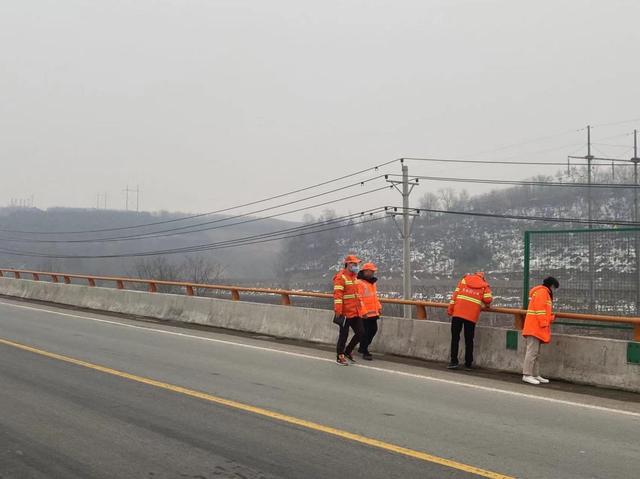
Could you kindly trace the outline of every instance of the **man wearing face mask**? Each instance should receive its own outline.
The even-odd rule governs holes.
[[[354,349],[361,339],[363,332],[362,316],[363,314],[363,305],[358,290],[359,289],[357,275],[361,260],[353,255],[348,255],[344,260],[344,268],[335,275],[333,279],[334,293],[334,312],[340,328],[337,346],[337,364],[345,366],[349,364],[347,359],[355,363],[352,354]],[[346,345],[349,333],[349,328],[353,330],[354,334],[348,345]]]
[[[550,276],[543,280],[542,284],[531,289],[529,293],[529,302],[524,327],[522,333],[525,340],[526,350],[523,367],[523,381],[530,384],[536,385],[549,383],[549,380],[541,376],[539,370],[539,357],[541,345],[549,343],[551,338],[551,325],[555,319],[552,309],[554,292],[559,286],[559,281]]]

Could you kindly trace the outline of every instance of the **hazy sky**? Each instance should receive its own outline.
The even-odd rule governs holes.
[[[124,186],[140,184],[143,208],[202,212],[247,201],[310,184],[402,156],[437,156],[530,159],[564,161],[568,152],[583,153],[584,132],[575,131],[588,123],[603,124],[640,117],[640,1],[579,1],[422,1],[326,0],[321,1],[109,0],[0,0],[0,157],[3,165],[0,204],[33,194],[37,207],[64,206],[93,207],[98,192],[107,192],[109,207],[124,208]],[[520,178],[545,171],[535,168],[447,167],[442,165],[410,164],[413,173],[461,176]],[[401,202],[398,194],[386,193],[335,207],[341,210]],[[594,128],[594,140],[624,134],[640,126],[640,121]],[[565,132],[551,139],[491,152],[504,145]],[[625,147],[598,145],[600,153],[630,155]],[[630,135],[602,142],[631,145]],[[446,185],[424,184],[417,195]]]

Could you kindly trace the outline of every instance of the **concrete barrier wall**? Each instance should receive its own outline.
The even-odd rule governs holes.
[[[85,308],[169,320],[174,320],[261,334],[334,345],[337,337],[337,328],[332,322],[333,312],[324,310],[217,299],[73,285],[58,284],[46,282],[0,278],[0,294]],[[544,375],[573,382],[616,388],[640,392],[640,365],[627,363],[627,341],[565,335],[554,335],[552,343],[543,347],[541,358],[541,371]],[[449,324],[425,320],[410,320],[389,317],[380,320],[379,332],[372,346],[372,351],[443,362],[448,361],[450,337]],[[476,362],[478,366],[510,372],[520,372],[524,353],[524,343],[519,335],[517,350],[507,349],[506,344],[507,329],[491,328],[479,326],[476,330]]]

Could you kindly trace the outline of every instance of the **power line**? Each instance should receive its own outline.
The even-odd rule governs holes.
[[[374,217],[374,215],[382,212],[385,210],[381,210],[376,212],[360,213],[346,220],[341,220],[341,222],[347,222],[330,228],[315,228],[312,230],[294,234],[289,234],[284,236],[280,235],[272,238],[258,238],[258,240],[246,240],[230,242],[227,244],[219,244],[214,247],[208,246],[195,249],[191,249],[186,252],[207,251],[213,249],[220,249],[228,247],[234,247],[257,244],[272,241],[295,238],[299,237],[338,229],[349,226],[353,226],[380,220],[386,219],[386,216]],[[370,219],[353,222],[354,218],[367,215],[371,218]],[[334,224],[334,221],[328,221],[323,224]]]
[[[375,177],[360,181],[324,192],[272,206],[240,214],[201,223],[152,232],[142,233],[129,236],[106,238],[110,240],[119,240],[121,239],[154,237],[156,233],[164,233],[188,230],[206,225],[215,224],[249,216],[280,208],[328,195],[358,186],[363,186],[366,184],[385,177],[385,175],[380,175]],[[387,186],[370,191],[372,192],[387,189]],[[185,231],[186,234],[192,231]],[[354,197],[362,195],[354,195]]]
[[[570,143],[572,144],[567,144],[555,147],[552,147],[525,153],[514,154],[510,155],[500,158],[502,160],[513,158],[521,157],[526,155],[530,156],[539,154],[544,153],[568,149],[568,148],[580,146],[581,147],[585,144],[581,143]]]
[[[324,232],[340,229],[350,226],[356,226],[388,219],[385,215],[368,219],[336,226],[329,228],[318,229],[313,231],[298,234],[283,236],[275,238],[258,240],[254,241],[239,243],[235,244],[218,246],[214,247],[194,250],[187,252],[193,252],[214,250],[244,246],[259,244],[267,242],[276,241],[295,238],[314,234]]]
[[[576,129],[575,128],[552,134],[523,140],[518,142],[508,144],[494,148],[473,153],[475,156],[493,153],[514,148],[557,138],[570,134],[586,130],[586,126],[582,128]],[[640,120],[640,118],[625,120],[608,123],[599,124],[594,126],[600,127],[618,125],[626,123],[632,123]],[[553,149],[563,149],[572,145],[568,145],[566,146],[558,147]],[[553,151],[551,150],[544,150],[541,152],[548,151]],[[621,134],[616,136],[622,136]]]
[[[592,125],[592,128],[599,127],[614,126],[622,124],[640,122],[640,118],[635,118],[633,119],[625,120],[606,123],[596,124],[597,125]]]
[[[197,251],[213,247],[243,244],[248,241],[253,241],[257,239],[261,239],[277,237],[288,234],[297,233],[307,230],[314,231],[319,231],[318,228],[322,229],[328,225],[345,222],[349,223],[355,218],[361,217],[367,215],[372,215],[384,211],[384,206],[364,211],[343,216],[297,226],[279,230],[267,233],[263,233],[210,243],[166,250],[161,250],[160,253],[173,252],[182,252]],[[155,250],[153,254],[157,253]]]
[[[528,144],[537,142],[539,140],[551,139],[555,137],[563,136],[565,134],[583,131],[587,129],[586,127],[574,130],[569,130],[563,133],[559,133],[555,135],[551,135],[547,137],[543,137],[529,141],[518,143],[501,148],[475,153],[476,156],[503,150],[511,147],[522,146]],[[585,143],[573,143],[554,147],[547,148],[519,154],[514,154],[501,158],[506,159],[529,155],[529,156],[566,149],[575,146],[583,147]],[[619,122],[596,125],[600,127],[633,122],[640,120],[640,119],[635,119],[631,120],[627,120]],[[626,133],[622,134],[618,134],[600,139],[605,141],[611,139],[623,137],[632,135],[630,133]]]
[[[610,163],[593,163],[593,161],[597,161],[616,162],[616,166],[633,166],[628,159],[615,158],[605,157],[599,157],[591,156],[592,164],[591,166],[610,166]],[[567,158],[570,159],[577,159],[588,160],[588,158],[584,156],[580,156],[568,155]],[[592,148],[595,150],[601,151],[594,147],[592,142]],[[582,166],[587,166],[585,165],[579,165]]]
[[[631,145],[615,144],[608,143],[592,142],[592,145],[597,145],[601,146],[614,147],[630,149],[633,149],[633,146]]]
[[[499,184],[523,186],[565,187],[596,188],[629,189],[635,189],[640,188],[638,185],[624,184],[593,183],[589,184],[585,183],[573,183],[553,182],[518,180],[506,180],[488,179],[466,178],[443,177],[427,176],[415,176],[412,178],[431,181],[452,182],[468,183],[491,184]],[[399,175],[389,175],[392,176],[401,176]]]
[[[571,130],[567,130],[558,133],[526,140],[501,146],[493,149],[481,151],[473,154],[480,155],[489,153],[493,153],[526,145],[539,142],[564,136],[568,134],[574,133],[578,130],[572,129]]]
[[[55,255],[3,249],[0,252],[11,255],[57,259],[99,259],[137,257],[153,256],[214,250],[251,245],[300,237],[343,228],[349,226],[353,226],[370,223],[386,219],[387,215],[376,217],[375,215],[385,212],[403,210],[403,207],[380,207],[341,217],[277,231],[212,243],[168,250],[106,255]],[[608,225],[617,226],[640,226],[640,223],[620,220],[587,220],[576,218],[558,218],[538,216],[505,214],[447,210],[424,208],[415,209],[411,208],[412,212],[420,213],[425,212],[443,214],[495,218],[500,219],[567,223]],[[354,222],[354,218],[365,218],[369,218]]]
[[[640,226],[639,222],[620,220],[590,220],[575,218],[565,218],[524,215],[489,213],[466,211],[440,210],[441,209],[418,208],[411,211],[416,211],[420,213],[424,212],[455,215],[483,217],[502,219],[534,221],[562,223],[572,223],[585,224],[606,225],[619,226],[636,227]]]
[[[80,244],[140,240],[174,236],[214,230],[270,219],[298,212],[317,208],[363,196],[392,188],[392,186],[385,186],[340,198],[290,210],[263,217],[250,218],[242,221],[215,226],[196,229],[188,231],[179,231],[167,230],[161,234],[138,235],[129,237],[102,238],[94,239],[70,240],[42,240],[23,238],[0,238],[0,241],[57,244]],[[253,212],[201,224],[218,223],[255,214],[257,212]],[[309,199],[310,198],[287,203],[276,207],[281,207],[285,206]],[[316,194],[314,197],[321,196]],[[191,225],[194,227],[199,225]]]
[[[403,160],[413,161],[430,162],[456,163],[475,164],[489,164],[512,165],[521,165],[525,166],[529,165],[544,166],[567,166],[566,162],[533,162],[529,161],[525,162],[500,160],[469,160],[450,158],[428,158],[404,157]],[[592,166],[611,166],[608,164],[595,164]],[[610,159],[603,159],[600,160],[610,161]],[[572,158],[583,158],[581,157],[569,157]],[[620,161],[624,161],[628,162],[628,160],[618,160]]]
[[[268,233],[248,236],[229,240],[186,247],[155,251],[146,251],[130,253],[105,255],[55,255],[39,253],[31,251],[24,251],[0,249],[0,252],[11,255],[32,257],[64,259],[105,259],[152,256],[181,253],[186,253],[246,245],[292,238],[338,229],[351,225],[371,222],[387,218],[384,216],[353,223],[354,218],[370,216],[371,217],[387,210],[385,206],[376,208],[340,217]],[[327,228],[326,225],[333,225],[337,223],[345,223]]]
[[[457,163],[478,164],[492,164],[515,165],[551,165],[566,166],[566,163],[554,162],[524,162],[500,160],[467,160],[463,159],[441,158],[427,158],[405,157],[404,160],[412,161],[431,162]]]
[[[85,230],[50,232],[52,231],[34,231],[14,230],[4,229],[0,228],[0,232],[10,233],[25,234],[58,235],[67,234],[76,234],[95,233],[126,230],[171,223],[223,213],[229,211],[270,201],[306,191],[372,171],[377,171],[378,169],[401,160],[395,159],[368,168],[302,188],[258,200],[213,211],[160,221],[120,227]]]

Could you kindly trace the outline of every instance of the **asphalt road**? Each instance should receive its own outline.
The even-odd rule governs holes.
[[[629,395],[600,397],[379,360],[365,366],[336,367],[329,352],[273,340],[198,330],[0,299],[0,478],[464,478],[493,477],[490,472],[518,478],[633,478],[640,468],[640,402],[628,401]]]

